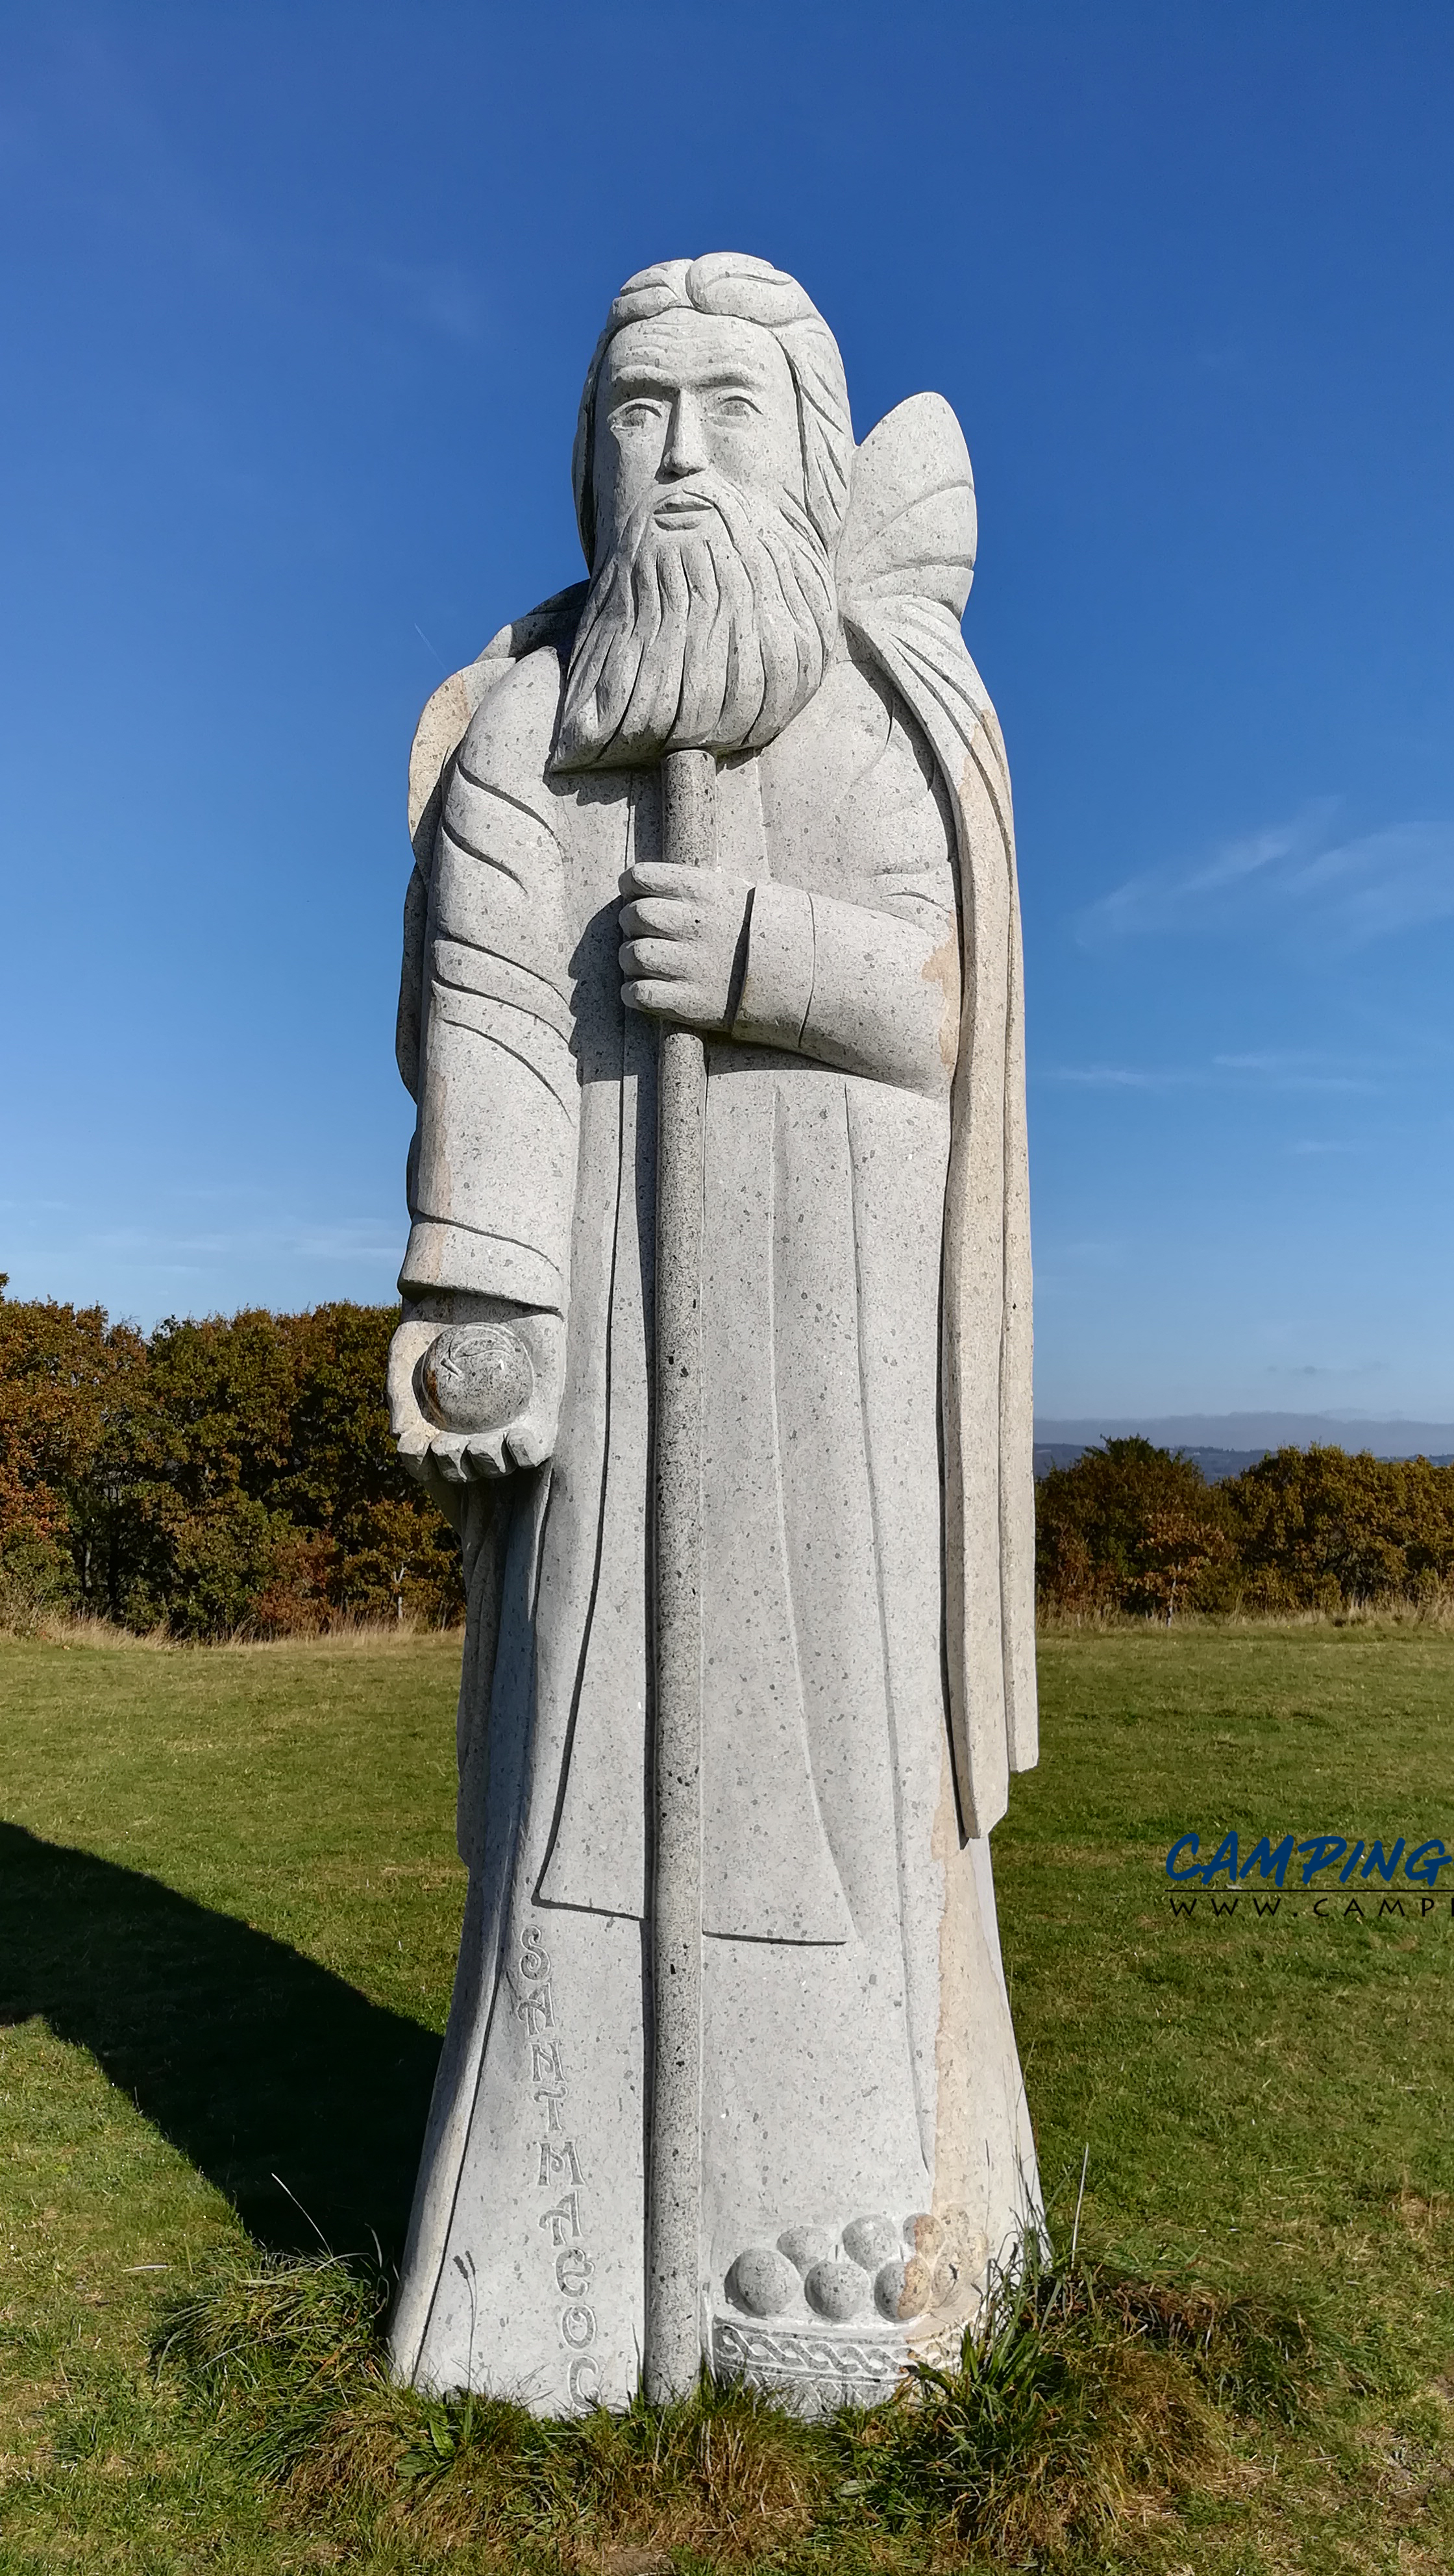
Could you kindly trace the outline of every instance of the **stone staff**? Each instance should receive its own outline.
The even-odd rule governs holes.
[[[694,2389],[701,2364],[702,1816],[702,1605],[700,1560],[702,1489],[701,1278],[706,1080],[704,1041],[690,1028],[664,1025],[660,1034],[655,1286],[654,1711],[651,1907],[653,2048],[647,2208],[646,2394],[658,2403]],[[669,752],[661,763],[664,854],[679,866],[715,864],[715,761],[708,751]]]

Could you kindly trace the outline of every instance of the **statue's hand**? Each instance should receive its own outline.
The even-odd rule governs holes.
[[[643,862],[628,869],[624,882],[628,897],[620,912],[623,999],[630,1008],[708,1031],[725,1032],[740,975],[740,953],[745,927],[750,885],[712,868],[685,867],[665,862]]]
[[[429,1487],[455,1488],[543,1464],[552,1454],[557,1430],[563,1375],[565,1324],[558,1314],[521,1309],[502,1310],[489,1316],[476,1312],[460,1319],[407,1317],[396,1330],[389,1353],[388,1386],[391,1424],[403,1463]],[[451,1427],[427,1410],[430,1360],[445,1333],[467,1362],[471,1332],[487,1333],[503,1325],[528,1355],[531,1386],[509,1418],[482,1430]]]

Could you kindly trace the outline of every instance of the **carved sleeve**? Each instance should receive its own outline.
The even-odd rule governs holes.
[[[797,884],[778,876],[753,888],[742,989],[730,1033],[739,1040],[795,1050],[846,1070],[944,1099],[949,1095],[958,1049],[962,981],[953,812],[933,754],[902,702],[871,676],[852,706],[854,750],[849,777],[804,811],[796,833],[785,834],[782,855]]]
[[[446,792],[436,845],[423,945],[425,966],[416,1148],[411,1161],[411,1236],[400,1281],[406,1297],[461,1290],[564,1313],[576,1152],[577,1092],[566,959],[561,851],[546,820],[490,778],[488,704],[467,735]]]
[[[760,883],[753,891],[745,972],[732,1035],[752,1042],[792,1048],[830,1064],[938,1097],[948,1097],[957,1054],[960,1005],[960,953],[953,824],[933,757],[898,705],[887,702],[880,746],[815,825],[797,864],[810,884]]]
[[[956,924],[899,919],[895,914],[768,881],[753,889],[746,970],[731,1033],[735,1039],[801,1052],[842,1069],[947,1098],[956,1060],[959,1028],[960,966]]]

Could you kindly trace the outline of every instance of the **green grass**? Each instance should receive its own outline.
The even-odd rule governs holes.
[[[999,2559],[976,2551],[974,2513],[929,2510],[957,2446],[982,2481],[994,2387],[954,2384],[913,2417],[800,2440],[719,2401],[667,2425],[642,2418],[558,2440],[489,2410],[427,2409],[386,2389],[373,2352],[368,2273],[277,2271],[306,2248],[397,2256],[464,1894],[452,1840],[455,1643],[449,1638],[199,1651],[0,1645],[6,1822],[0,1828],[0,2576],[114,2567],[158,2576],[598,2566],[627,2575],[634,2540],[699,2571],[734,2528],[737,2564],[894,2570],[1031,2563],[1034,2532]],[[1146,2504],[1070,2530],[1080,2565],[1191,2576],[1443,2572],[1454,2562],[1454,2261],[1450,1893],[1425,1917],[1318,1920],[1293,1888],[1276,1917],[1173,1917],[1161,1858],[1176,1833],[1338,1833],[1454,1837],[1448,1800],[1454,1638],[1425,1629],[1050,1633],[1041,1644],[1045,1752],[994,1838],[1006,1957],[1045,2178],[1065,2234],[1088,2150],[1082,2234],[1101,2259],[1102,2308],[1002,2347],[1004,2388],[1021,2373],[1032,2415],[1006,2413],[1000,2485],[1027,2477],[1024,2423],[1060,2425],[1062,2481],[1082,2431],[1089,2479],[1119,2405],[1127,2427],[1122,2489]],[[1241,2314],[1308,2319],[1316,2386],[1302,2410],[1249,2360]],[[1189,2377],[1137,2281],[1209,2283],[1217,2331]],[[523,2516],[503,2555],[479,2537],[512,2498]],[[167,2317],[179,2339],[159,2372],[147,2358]],[[1117,2265],[1130,2274],[1139,2323],[1116,2308]]]

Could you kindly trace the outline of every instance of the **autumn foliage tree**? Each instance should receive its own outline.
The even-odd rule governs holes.
[[[6,1275],[0,1272],[0,1573],[40,1601],[62,1601],[100,1573],[96,1552],[101,1533],[92,1513],[71,1511],[73,1498],[103,1489],[116,1457],[127,1446],[124,1423],[137,1373],[145,1365],[146,1345],[131,1326],[110,1325],[101,1307],[77,1308],[51,1301],[24,1303],[5,1300]]]
[[[1254,1606],[1336,1608],[1380,1598],[1427,1599],[1454,1586],[1454,1468],[1433,1466],[1428,1459],[1385,1460],[1327,1445],[1303,1450],[1279,1449],[1243,1472],[1224,1489],[1230,1505],[1245,1598]]]
[[[1209,1487],[1195,1464],[1140,1437],[1124,1437],[1087,1451],[1069,1468],[1052,1470],[1037,1487],[1037,1582],[1041,1601],[1069,1611],[1127,1610],[1168,1619],[1195,1599],[1208,1571],[1223,1562],[1231,1551],[1217,1488]]]
[[[0,1300],[0,1585],[8,1604],[85,1610],[137,1628],[197,1637],[319,1629],[341,1615],[455,1617],[461,1605],[457,1543],[397,1460],[383,1402],[385,1361],[398,1310],[337,1303],[288,1317],[250,1309],[231,1318],[163,1322],[148,1338],[92,1308]]]
[[[1221,1484],[1208,1485],[1195,1462],[1138,1438],[1112,1439],[1042,1479],[1037,1489],[1037,1576],[1042,1603],[1075,1614],[1117,1611],[1170,1619],[1178,1608],[1263,1611],[1336,1610],[1385,1601],[1421,1602],[1454,1590],[1454,1469],[1422,1460],[1390,1461],[1329,1446],[1279,1449]]]

